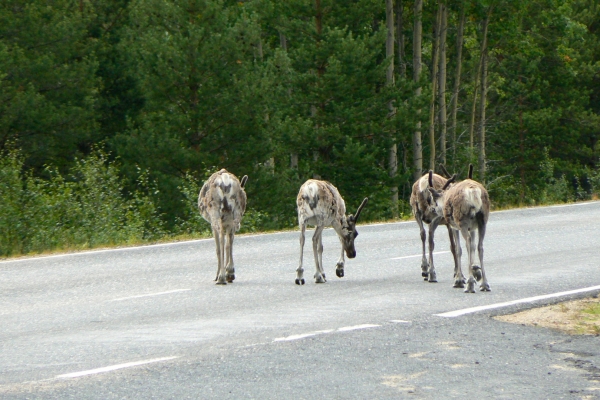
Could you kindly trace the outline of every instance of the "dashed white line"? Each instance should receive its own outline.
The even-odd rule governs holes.
[[[326,334],[334,332],[344,332],[372,328],[379,327],[382,325],[368,324],[362,324],[360,325],[342,327],[335,330],[332,329],[310,332],[302,334],[298,334],[274,339],[273,342],[277,342],[298,340],[323,334]]]
[[[166,357],[127,363],[120,364],[89,370],[71,373],[56,376],[56,379],[62,379],[75,378],[90,375],[109,372],[112,371],[127,368],[148,364],[153,363],[171,360],[178,358],[178,355],[173,357]]]
[[[397,323],[406,324],[410,324],[411,322],[412,321],[400,320],[390,320],[390,322]]]
[[[413,258],[422,257],[422,254],[407,256],[406,256],[391,258],[391,260],[398,260],[402,259]],[[440,254],[450,253],[450,251],[438,251],[440,252],[436,252],[432,253],[435,255]]]
[[[162,292],[140,295],[138,295],[126,297],[109,300],[112,302],[120,301],[132,299],[146,297],[157,296],[174,293],[182,292],[186,291],[190,291],[192,289],[178,289],[174,290]]]
[[[285,341],[290,341],[297,340],[322,334],[333,332],[333,330],[324,330],[320,331],[310,332],[309,333],[293,335],[274,339],[274,342]]]
[[[363,324],[361,325],[351,326],[339,328],[338,331],[341,332],[351,331],[355,330],[372,328],[379,327],[382,325],[367,324]]]
[[[588,292],[598,290],[600,290],[600,285],[590,287],[567,291],[550,294],[531,297],[500,303],[463,309],[434,315],[442,317],[446,317],[450,318],[481,311],[500,308],[523,303],[530,303],[541,300],[565,296],[575,294]]]

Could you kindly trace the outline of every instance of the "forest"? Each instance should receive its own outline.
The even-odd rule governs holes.
[[[474,178],[487,186],[494,209],[595,199],[600,191],[599,155],[600,123],[600,4],[595,0],[285,0],[3,0],[0,4],[0,257],[63,250],[206,236],[210,230],[197,211],[198,190],[209,175],[223,167],[238,176],[247,175],[248,209],[242,223],[242,232],[293,228],[297,223],[295,199],[300,185],[309,178],[329,180],[339,189],[351,213],[365,196],[371,199],[362,214],[363,221],[384,221],[410,217],[408,200],[413,181],[431,169],[439,173],[440,163],[464,180],[470,162],[475,168]]]

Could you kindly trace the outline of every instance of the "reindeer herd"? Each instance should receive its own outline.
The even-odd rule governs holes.
[[[475,293],[475,285],[478,281],[480,291],[491,291],[486,276],[483,261],[483,242],[490,210],[489,196],[484,186],[472,179],[473,166],[469,165],[468,179],[456,183],[456,174],[451,177],[442,165],[443,177],[430,171],[414,183],[410,199],[412,211],[419,226],[422,243],[421,271],[426,281],[438,282],[433,259],[435,229],[440,225],[447,225],[451,250],[454,260],[454,288],[465,288],[465,293]],[[322,233],[325,227],[333,227],[342,245],[341,253],[336,266],[336,276],[344,277],[344,252],[349,259],[356,256],[354,241],[358,235],[356,223],[369,198],[364,199],[354,215],[346,215],[345,202],[335,186],[326,181],[310,179],[301,186],[296,200],[300,233],[300,258],[295,281],[296,285],[304,285],[303,251],[307,224],[315,227],[312,240],[315,265],[314,283],[326,283],[326,278],[322,261]],[[215,281],[221,286],[234,281],[235,273],[232,250],[235,232],[239,230],[247,199],[244,189],[248,177],[244,176],[241,180],[223,168],[211,176],[204,184],[199,193],[198,204],[199,210],[204,219],[210,223],[215,241],[218,265]],[[462,252],[460,242],[461,234],[465,242],[468,255],[468,277],[463,276],[461,265]],[[427,258],[426,251],[427,236],[424,225],[428,224],[429,236],[428,243],[429,249]],[[479,264],[475,257],[475,231],[478,231],[477,251]]]

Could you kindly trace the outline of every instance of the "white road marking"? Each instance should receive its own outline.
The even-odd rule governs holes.
[[[305,333],[303,334],[298,334],[274,339],[273,342],[277,342],[298,340],[323,334],[326,334],[334,332],[344,332],[356,330],[372,328],[376,327],[380,327],[382,325],[366,324],[361,325],[342,327],[335,330],[331,329]]]
[[[561,292],[550,294],[531,297],[500,303],[463,309],[434,315],[442,317],[456,317],[485,310],[500,308],[523,303],[530,303],[541,300],[565,296],[573,294],[583,293],[598,290],[600,290],[600,285],[596,286]]]
[[[172,357],[166,357],[147,360],[142,361],[119,364],[111,366],[100,368],[90,370],[64,374],[56,376],[56,379],[61,379],[76,378],[78,377],[96,374],[108,372],[116,370],[138,366],[153,363],[171,360],[173,359],[180,358],[177,356]]]
[[[153,293],[141,295],[138,295],[126,297],[110,300],[110,302],[120,301],[138,298],[156,296],[174,293],[186,291],[190,291],[192,289],[179,289],[175,290],[167,291],[163,292]]]
[[[319,331],[302,334],[292,335],[287,337],[283,337],[274,339],[274,342],[285,341],[290,341],[297,340],[322,334],[333,332],[333,330],[321,330],[323,331]]]
[[[355,330],[372,328],[376,327],[380,327],[380,325],[367,324],[363,324],[361,325],[351,326],[339,328],[337,331],[342,332],[351,331]]]
[[[406,256],[391,258],[391,260],[398,260],[402,259],[413,258],[422,257],[422,254],[407,256]],[[441,254],[450,253],[450,251],[441,251],[437,252],[433,252],[434,255]]]
[[[411,321],[399,320],[390,320],[390,322],[396,323],[400,323],[409,324],[411,323]]]

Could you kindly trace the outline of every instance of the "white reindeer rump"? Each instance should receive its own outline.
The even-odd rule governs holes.
[[[340,219],[346,212],[344,200],[340,195],[336,187],[329,182],[310,179],[304,183],[300,189],[297,199],[297,204],[299,225],[306,224],[316,226],[331,226],[332,220],[336,218]]]
[[[212,175],[204,184],[199,194],[198,203],[199,210],[204,219],[211,224],[213,235],[215,239],[218,263],[218,267],[216,280],[218,284],[231,283],[235,278],[232,250],[234,235],[240,228],[242,217],[245,211],[247,198],[244,188],[248,176],[244,176],[240,182],[236,176],[223,169]]]
[[[454,231],[454,238],[456,245],[455,262],[458,267],[458,273],[455,273],[455,288],[463,288],[466,282],[465,293],[474,293],[475,284],[479,281],[481,291],[490,291],[491,289],[486,277],[483,259],[484,251],[483,243],[490,211],[490,202],[488,193],[482,184],[471,179],[467,179],[439,192],[431,186],[429,190],[436,200],[436,212],[443,216]],[[465,241],[468,257],[468,278],[465,282],[460,265],[461,264],[460,235]],[[476,230],[478,234],[478,241],[474,240]],[[469,177],[472,173],[472,166],[469,166]],[[474,256],[477,250],[479,260]]]

